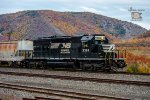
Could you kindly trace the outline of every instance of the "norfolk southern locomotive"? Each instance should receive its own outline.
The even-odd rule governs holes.
[[[123,51],[115,50],[115,46],[114,44],[110,44],[108,40],[105,36],[106,35],[99,35],[95,34],[95,35],[72,36],[59,36],[43,37],[36,40],[31,41],[27,40],[6,42],[0,42],[0,61],[1,65],[6,63],[6,62],[11,66],[27,67],[29,68],[33,67],[38,68],[47,68],[49,67],[56,68],[57,65],[63,66],[64,65],[69,65],[70,68],[88,70],[111,70],[115,71],[119,68],[124,68],[126,65],[125,61],[126,55],[126,51]]]

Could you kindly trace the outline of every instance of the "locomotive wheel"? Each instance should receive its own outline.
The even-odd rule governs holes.
[[[92,71],[96,71],[96,67],[93,65],[91,65],[91,69]]]
[[[38,63],[36,62],[34,63],[34,67],[38,69],[44,69],[44,62],[43,61],[39,62]]]
[[[26,68],[30,68],[30,61],[26,61]]]
[[[106,72],[110,72],[111,69],[109,68],[104,68],[103,71]]]
[[[87,67],[83,66],[82,69],[83,71],[87,71],[89,69]]]
[[[15,62],[12,61],[10,66],[13,67],[15,67]]]
[[[19,67],[23,68],[24,66],[24,61],[21,61]]]
[[[84,71],[88,70],[87,69],[87,67],[83,64],[85,63],[80,63],[80,68]]]
[[[74,63],[72,66],[73,71],[74,70],[76,70],[76,65]]]
[[[73,65],[73,70],[79,69],[80,67],[80,63],[77,61],[75,61]]]
[[[51,67],[53,71],[54,69],[55,71],[55,67]]]
[[[14,61],[16,62],[14,62],[14,67],[17,68],[19,67],[19,62]]]
[[[113,62],[110,67],[111,69],[111,71],[116,72],[118,71],[118,67],[116,63],[114,62]]]
[[[43,68],[46,69],[47,69],[47,63],[45,62],[43,62]]]

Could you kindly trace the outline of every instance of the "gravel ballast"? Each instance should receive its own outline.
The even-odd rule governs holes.
[[[28,73],[40,74],[55,75],[69,76],[80,77],[84,77],[93,78],[108,79],[124,80],[135,81],[150,82],[150,75],[134,75],[118,74],[111,74],[103,73],[99,72],[101,73],[97,73],[81,72],[77,72],[61,71],[45,70],[29,69],[13,68],[0,68],[0,71],[9,72],[7,71],[12,72]]]
[[[129,98],[135,100],[149,100],[150,98],[150,87],[142,86],[126,85],[118,84],[100,83],[92,82],[82,81],[64,80],[48,78],[29,77],[21,76],[2,75],[0,75],[0,76],[0,82],[7,83],[19,84],[23,85],[34,86],[48,88],[55,89],[66,90],[79,92],[95,94],[100,95],[111,96],[120,97]]]

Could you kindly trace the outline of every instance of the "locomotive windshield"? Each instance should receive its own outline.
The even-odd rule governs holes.
[[[99,44],[108,43],[108,39],[104,36],[95,36],[95,44]]]

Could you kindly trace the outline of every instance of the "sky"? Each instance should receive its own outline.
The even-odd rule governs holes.
[[[27,10],[52,10],[65,12],[64,11],[84,12],[90,12],[103,15],[121,20],[131,22],[139,25],[147,29],[150,29],[150,9],[149,4],[150,6],[150,0],[1,0],[0,5],[0,14],[14,13],[15,12]],[[132,11],[133,10],[139,13],[143,13],[140,16],[143,18],[137,21],[133,20],[132,21],[131,13],[132,12],[128,10],[132,7]]]

